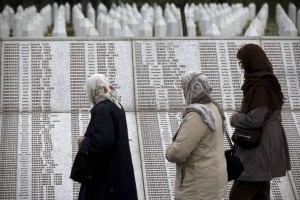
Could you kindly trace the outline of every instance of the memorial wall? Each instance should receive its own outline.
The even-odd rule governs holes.
[[[242,97],[240,88],[243,81],[243,71],[239,68],[236,53],[240,46],[246,43],[257,43],[265,50],[273,65],[274,71],[280,82],[286,99],[282,113],[283,125],[286,130],[291,159],[292,170],[284,177],[274,179],[271,183],[271,199],[282,200],[299,199],[300,187],[300,39],[258,37],[249,39],[241,38],[234,39],[226,38],[199,38],[187,39],[179,38],[157,39],[134,39],[128,38],[100,40],[71,38],[57,39],[14,39],[0,40],[1,77],[0,94],[0,200],[20,199],[24,200],[39,199],[76,199],[80,185],[69,179],[70,170],[77,151],[77,138],[84,134],[89,118],[90,105],[83,89],[86,78],[96,73],[101,73],[107,76],[116,87],[126,112],[131,150],[133,159],[139,199],[152,200],[174,199],[175,165],[165,160],[165,151],[180,124],[185,103],[181,89],[181,76],[188,71],[201,71],[207,75],[213,88],[212,96],[224,109],[227,118],[227,128],[231,135],[233,129],[228,122],[231,112],[239,109]],[[225,138],[225,148],[229,148],[228,142]],[[228,183],[228,192],[232,183]]]

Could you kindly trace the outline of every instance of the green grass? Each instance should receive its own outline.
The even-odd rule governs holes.
[[[67,23],[66,26],[67,36],[70,37],[75,36],[75,31],[73,26],[72,23]]]
[[[265,31],[265,36],[279,36],[279,29],[277,23],[273,20],[268,20],[267,25]]]
[[[52,37],[52,33],[54,28],[54,26],[52,25],[47,27],[47,32],[43,35],[46,37]]]

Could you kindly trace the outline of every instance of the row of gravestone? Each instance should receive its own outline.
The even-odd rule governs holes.
[[[38,13],[34,6],[24,9],[19,5],[16,13],[7,5],[0,16],[0,37],[8,37],[11,29],[14,37],[43,37],[49,26],[54,25],[52,33],[52,37],[67,37],[66,24],[71,22],[71,13],[75,36],[81,37],[153,37],[175,37],[182,36],[182,21],[180,11],[174,4],[166,4],[164,11],[159,5],[150,6],[146,3],[138,10],[136,5],[123,4],[119,6],[113,5],[109,12],[103,4],[99,4],[96,12],[89,2],[87,8],[87,16],[84,16],[81,4],[75,4],[71,10],[69,3],[59,6],[56,2],[52,5],[47,5]],[[188,36],[193,37],[197,35],[196,24],[198,25],[201,32],[201,36],[234,36],[243,35],[242,30],[249,19],[251,23],[244,35],[247,36],[260,36],[264,35],[268,17],[269,8],[266,2],[255,17],[256,9],[255,4],[251,3],[247,8],[240,4],[234,4],[230,6],[227,3],[221,4],[210,3],[212,4],[186,4],[185,11],[187,26],[187,32]],[[297,23],[300,29],[300,8],[296,17],[296,8],[294,4],[289,3],[288,16],[280,4],[276,5],[276,19],[279,29],[279,36],[297,36],[297,29],[295,25]]]

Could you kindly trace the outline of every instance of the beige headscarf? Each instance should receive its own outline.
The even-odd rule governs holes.
[[[215,123],[215,117],[211,110],[204,104],[206,104],[211,102],[212,103],[217,107],[224,121],[225,118],[224,113],[221,107],[211,98],[210,94],[212,90],[212,88],[209,83],[208,79],[203,73],[193,72],[189,72],[182,77],[182,87],[185,99],[186,99],[187,107],[186,105],[183,115],[184,118],[189,112],[197,112],[208,126],[214,131],[216,127]]]
[[[84,87],[90,102],[93,106],[102,101],[108,99],[118,106],[121,110],[121,106],[118,100],[118,96],[116,91],[112,85],[110,84],[108,79],[105,75],[99,74],[95,74],[88,78]]]

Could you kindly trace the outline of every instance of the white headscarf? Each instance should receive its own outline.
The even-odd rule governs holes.
[[[116,91],[112,85],[110,84],[108,79],[105,75],[99,74],[95,74],[88,78],[84,87],[90,102],[93,106],[100,102],[101,101],[108,99],[118,106],[121,110],[121,106],[118,100],[118,96]]]

